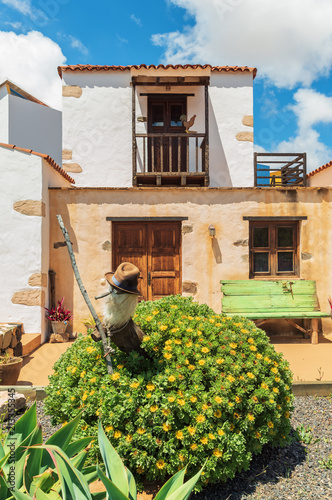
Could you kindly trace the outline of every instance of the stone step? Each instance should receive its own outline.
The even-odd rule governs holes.
[[[21,339],[23,348],[22,356],[26,356],[30,354],[39,347],[40,347],[41,343],[41,334],[36,334],[23,334]]]

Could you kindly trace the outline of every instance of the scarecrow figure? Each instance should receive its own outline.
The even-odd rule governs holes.
[[[124,262],[119,265],[115,272],[109,272],[104,275],[109,285],[109,292],[100,297],[107,297],[105,304],[103,325],[106,335],[124,352],[128,353],[134,350],[146,357],[148,357],[147,353],[140,347],[144,334],[142,330],[131,320],[138,302],[138,297],[140,293],[137,288],[138,284],[138,278],[140,273],[138,268],[129,262]],[[92,334],[92,338],[96,341],[100,340],[100,334],[96,329]]]

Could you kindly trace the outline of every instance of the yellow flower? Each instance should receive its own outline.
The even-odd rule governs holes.
[[[274,368],[271,368],[271,372],[275,374],[279,373],[278,372],[278,369],[276,367],[272,367]]]
[[[252,398],[255,403],[258,403],[258,398],[256,396],[252,396],[254,397]]]
[[[241,403],[242,400],[241,397],[237,396],[235,398],[236,403]]]
[[[217,404],[221,404],[222,402],[222,398],[219,396],[217,396],[214,398]]]
[[[143,337],[142,341],[145,342],[149,341],[151,337],[147,335]]]
[[[166,465],[163,459],[159,459],[156,463],[156,467],[159,469],[163,469],[165,466]]]
[[[168,381],[170,382],[174,382],[176,379],[177,378],[173,375],[172,375],[168,377]]]
[[[152,394],[151,393],[147,393],[146,396],[147,398],[151,398],[152,396]]]
[[[195,370],[195,366],[191,364],[189,364],[188,367],[188,369],[193,370],[191,371]]]
[[[136,472],[140,474],[144,473],[144,469],[140,466],[138,468],[137,466]]]
[[[264,360],[267,362],[271,362],[270,358],[266,356],[265,358],[264,356]]]
[[[208,443],[208,439],[205,435],[205,437],[202,437],[200,440],[202,444],[207,444]]]
[[[247,376],[252,379],[256,377],[255,376],[253,373],[249,372],[247,372]]]
[[[233,424],[230,425],[230,429],[232,432],[235,428],[235,425]]]
[[[197,402],[197,397],[195,396],[191,396],[190,399],[191,402],[193,403]]]
[[[166,345],[164,348],[164,350],[168,351],[172,351],[172,346],[170,345]]]
[[[122,369],[123,367],[124,366],[120,364],[118,365],[117,366],[118,369]]]
[[[210,440],[214,440],[215,438],[214,434],[210,433],[209,432],[208,436]]]
[[[262,383],[261,386],[263,389],[268,389],[269,388],[267,384],[266,383]]]
[[[250,348],[251,351],[257,351],[257,347],[253,345],[251,345]]]
[[[73,396],[70,398],[72,402],[73,401],[75,400],[75,396]]]
[[[241,329],[241,333],[247,334],[250,332],[246,329]]]
[[[179,307],[176,305],[171,305],[172,310],[173,309],[177,309]]]
[[[262,354],[258,353],[256,355],[257,360],[258,359],[262,359],[263,358]]]
[[[175,433],[177,434],[175,434],[177,439],[182,440],[184,436],[182,431],[180,430]]]
[[[137,433],[141,435],[145,433],[146,431],[146,429],[142,428],[138,428],[137,431]]]
[[[277,383],[280,382],[281,378],[280,380],[280,377],[275,377],[275,380]]]
[[[271,404],[274,404],[274,399],[272,398],[270,398],[269,401]]]
[[[279,389],[275,387],[273,388],[273,392],[278,393],[279,393]]]
[[[220,418],[222,416],[222,412],[220,410],[216,410],[214,413],[214,415],[216,418]]]
[[[183,399],[178,399],[177,402],[180,406],[184,406],[185,404],[185,400]]]
[[[202,360],[202,359],[198,361],[198,364],[202,366],[205,364],[205,360]]]
[[[94,378],[90,379],[91,384],[92,383],[96,382],[96,377],[92,377]]]
[[[115,439],[119,439],[120,438],[122,434],[121,431],[117,430],[113,433],[115,434],[113,436]]]
[[[190,446],[191,450],[195,451],[197,448],[197,444],[194,443]]]
[[[217,448],[213,450],[213,454],[218,458],[222,457],[223,453]]]
[[[230,375],[226,378],[230,381],[228,382],[232,382],[231,383],[235,381],[235,378],[231,375]]]
[[[201,336],[202,335],[202,331],[198,330],[197,331],[197,336]]]
[[[163,429],[166,433],[167,432],[171,429],[171,425],[166,423],[163,423]]]
[[[192,436],[194,435],[196,431],[195,427],[188,426],[188,431],[191,436]]]
[[[158,410],[158,406],[157,405],[154,405],[150,406],[150,412],[154,413],[155,412]]]
[[[204,410],[207,410],[209,408],[209,404],[208,406],[205,402],[202,406],[203,411]]]
[[[206,348],[208,347],[203,347],[201,350],[201,352],[206,353],[210,352],[210,349]]]
[[[285,415],[286,418],[289,418],[290,414],[287,410],[284,415]]]
[[[175,339],[174,342],[175,344],[180,345],[181,344],[181,340],[179,339]]]
[[[169,402],[171,403],[175,401],[175,397],[171,396],[169,396],[168,399]]]
[[[234,356],[235,354],[236,356],[236,351],[234,350],[230,350],[230,354]]]
[[[254,421],[255,419],[255,418],[252,414],[248,414],[248,420],[250,421]]]
[[[226,433],[222,430],[224,429],[218,429],[218,435],[220,436],[222,436]]]
[[[82,399],[84,402],[87,398],[87,393],[84,393],[82,397]]]
[[[95,348],[91,346],[90,346],[86,348],[86,351],[90,354],[94,352],[95,350]]]
[[[181,462],[185,461],[185,457],[181,454],[179,454],[179,458]]]
[[[133,441],[132,440],[132,435],[130,434],[129,433],[126,437],[126,441],[129,442]]]
[[[248,343],[253,344],[254,343],[254,339],[250,337],[249,339],[248,337]]]
[[[172,356],[173,355],[169,353],[165,353],[164,356],[165,359],[170,359]]]
[[[261,433],[257,431],[255,434],[255,436],[258,440],[261,436]]]
[[[146,387],[148,390],[149,391],[153,391],[155,389],[155,385],[152,383],[150,383],[146,385]]]
[[[80,375],[81,378],[85,378],[84,377],[86,373],[86,371],[82,371]]]
[[[95,413],[98,417],[100,413],[100,412],[98,409]]]
[[[117,380],[120,378],[120,374],[119,372],[115,372],[112,376],[112,380],[116,381]]]
[[[213,319],[209,319],[210,324],[211,323],[215,323],[215,320]]]
[[[90,393],[90,395],[93,395],[95,392],[95,390],[91,390]]]
[[[234,405],[234,403],[230,401],[229,400],[228,405],[229,407],[233,407]]]
[[[171,413],[171,411],[169,409],[165,408],[163,410],[162,408],[162,413],[166,416],[170,415]]]
[[[203,415],[199,415],[196,417],[196,421],[199,423],[203,423],[205,420],[205,416]]]
[[[134,389],[138,388],[140,384],[138,383],[140,382],[132,382],[130,385],[130,387]]]
[[[167,329],[167,326],[166,325],[162,325],[158,328],[163,331]]]
[[[232,349],[236,349],[237,348],[237,344],[233,342],[229,344]]]
[[[191,341],[187,341],[189,342],[186,342],[185,346],[186,344],[186,348],[187,346],[188,348],[192,346],[192,342]]]
[[[152,313],[154,315],[156,315],[160,312],[158,310],[154,310]],[[177,307],[177,306],[176,305],[176,307]]]
[[[224,361],[224,359],[218,358],[216,361],[217,364],[222,364]]]
[[[285,385],[286,390],[289,390],[289,386],[287,385]]]
[[[159,347],[158,346],[154,346],[153,349],[154,351],[158,351],[159,349]]]
[[[240,417],[240,415],[239,414],[235,412],[234,414],[234,418],[239,419]]]
[[[273,422],[271,421],[270,421],[267,423],[268,427],[272,429],[274,426]]]
[[[193,332],[193,329],[192,328],[188,328],[185,330],[189,333]]]

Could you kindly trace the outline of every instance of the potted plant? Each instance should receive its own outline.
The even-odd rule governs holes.
[[[3,356],[0,357],[0,385],[15,385],[18,379],[23,362],[23,359],[20,357],[11,356],[7,351]]]
[[[63,308],[64,297],[59,301],[57,301],[57,306],[49,309],[45,308],[47,312],[46,317],[51,321],[52,329],[53,333],[62,335],[65,334],[69,320],[71,320],[73,316],[70,310]]]

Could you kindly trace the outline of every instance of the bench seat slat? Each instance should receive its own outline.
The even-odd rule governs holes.
[[[241,310],[255,311],[256,310],[268,313],[272,310],[276,309],[281,311],[292,310],[301,310],[312,311],[319,310],[317,296],[312,296],[300,295],[300,296],[268,295],[254,296],[251,295],[247,296],[223,296],[223,308],[235,312]]]
[[[325,313],[320,311],[306,312],[297,311],[277,312],[271,311],[263,313],[261,312],[249,312],[245,311],[233,313],[229,312],[223,310],[223,314],[225,314],[230,317],[234,316],[245,317],[249,319],[277,318],[293,318],[295,319],[310,318],[331,317],[330,313]]]

